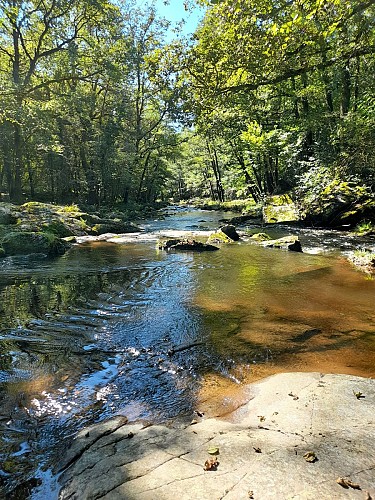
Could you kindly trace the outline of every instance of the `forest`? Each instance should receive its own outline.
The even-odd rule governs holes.
[[[375,498],[373,457],[375,394],[375,0],[185,0],[185,21],[175,24],[160,15],[162,2],[172,7],[178,0],[0,0],[0,498],[23,500],[145,498],[162,499],[299,498]],[[203,17],[190,35],[186,29],[188,17],[199,9]]]
[[[142,206],[159,201],[177,201],[201,198],[221,201],[250,198],[260,204],[270,195],[290,193],[305,217],[338,210],[359,211],[358,220],[372,220],[374,216],[375,156],[374,2],[357,0],[210,0],[196,0],[206,9],[204,19],[191,37],[179,36],[178,27],[171,33],[170,22],[159,17],[153,5],[139,8],[131,1],[119,2],[104,0],[1,0],[0,6],[0,189],[3,199],[18,203],[32,200],[59,203],[80,203],[96,207],[104,205]]]

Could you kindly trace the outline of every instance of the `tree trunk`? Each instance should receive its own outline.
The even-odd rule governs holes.
[[[349,111],[350,107],[351,93],[351,78],[349,64],[350,64],[348,60],[345,66],[342,71],[342,87],[341,104],[340,108],[341,116],[345,116]]]
[[[14,179],[12,184],[12,188],[9,193],[11,201],[18,203],[22,202],[22,138],[22,132],[19,123],[15,123],[14,126]]]
[[[95,172],[92,164],[87,161],[86,153],[85,148],[83,142],[80,145],[80,158],[82,167],[85,174],[87,186],[87,203],[90,205],[98,205],[99,201],[98,194],[98,184]]]

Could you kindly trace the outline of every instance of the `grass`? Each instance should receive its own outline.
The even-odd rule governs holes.
[[[363,236],[375,233],[375,226],[369,221],[363,220],[365,221],[362,221],[356,226],[354,230],[355,234],[362,236]]]

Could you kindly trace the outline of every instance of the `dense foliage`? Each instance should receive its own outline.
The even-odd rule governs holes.
[[[363,184],[373,190],[375,169],[374,128],[375,124],[374,89],[374,2],[334,0],[300,0],[295,2],[268,0],[224,0],[210,3],[204,22],[195,35],[195,43],[186,57],[185,70],[193,90],[192,105],[195,111],[198,132],[220,153],[219,163],[223,176],[231,171],[227,186],[244,188],[257,200],[268,194],[304,186],[309,172],[314,176],[320,171],[320,184],[324,190],[333,178]],[[233,172],[238,180],[233,183]],[[329,176],[323,175],[328,168]]]
[[[55,0],[33,1],[8,0],[0,2],[0,186],[14,201],[25,197],[55,201],[85,201],[93,205],[104,203],[147,203],[159,198],[185,199],[197,196],[222,200],[250,196],[258,202],[270,194],[292,192],[305,212],[327,209],[325,195],[335,204],[350,191],[343,209],[348,210],[358,197],[369,207],[375,185],[375,117],[374,2],[357,0],[236,0],[196,1],[207,8],[204,19],[190,40],[175,40],[167,46],[164,41],[169,24],[157,18],[153,8],[136,9],[129,5],[108,0]]]
[[[175,140],[175,130],[169,125],[175,100],[169,68],[158,71],[158,51],[162,45],[167,23],[157,19],[153,9],[138,10],[121,3],[121,8],[106,0],[41,0],[31,1],[8,0],[0,2],[0,83],[0,186],[9,193],[12,200],[18,201],[26,195],[32,199],[38,198],[56,201],[85,200],[90,204],[153,200],[164,181],[165,161]]]

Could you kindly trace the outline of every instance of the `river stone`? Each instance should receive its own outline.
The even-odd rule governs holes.
[[[45,254],[49,256],[56,256],[63,255],[70,246],[70,244],[55,235],[51,233],[33,232],[13,232],[8,234],[3,238],[1,243],[6,255],[24,255],[36,253]]]
[[[89,499],[121,500],[125,498],[141,500],[185,500],[234,500],[250,498],[252,493],[255,499],[362,499],[375,497],[373,444],[375,439],[375,380],[345,375],[325,375],[317,373],[287,373],[273,376],[244,388],[249,402],[242,406],[227,419],[200,419],[199,423],[180,429],[163,426],[125,425],[118,418],[95,425],[79,434],[62,464],[60,500]],[[208,451],[214,449],[218,463],[216,470],[204,470],[204,463],[212,458]],[[341,476],[358,484],[361,490],[343,488],[336,481]],[[304,455],[311,452],[317,457],[313,464],[305,460]]]
[[[297,236],[290,235],[292,236],[286,236],[278,239],[263,241],[261,243],[263,246],[268,247],[277,248],[292,251],[298,252],[302,252],[302,247],[299,241]]]
[[[92,227],[92,232],[95,234],[101,235],[109,233],[118,234],[133,233],[142,231],[141,229],[132,223],[128,223],[119,221],[113,221],[109,222],[96,224]]]
[[[234,241],[238,241],[240,238],[240,237],[236,230],[234,225],[227,224],[227,225],[221,227],[220,230],[227,236]]]
[[[251,239],[257,242],[261,242],[270,240],[271,239],[270,237],[267,233],[259,232],[261,233],[256,233],[252,235],[251,234]]]
[[[167,241],[166,250],[189,251],[201,252],[206,251],[214,251],[218,250],[218,247],[207,243],[203,243],[195,240],[184,239],[182,240],[178,240],[177,242],[171,241],[169,243],[173,243],[168,245]]]
[[[167,250],[173,246],[181,242],[183,240],[178,239],[174,238],[176,239],[160,240],[158,240],[157,245],[158,248],[163,250]]]
[[[299,252],[301,253],[302,251],[303,253],[301,244],[299,240],[295,240],[293,243],[288,245],[288,250],[290,251]]]

